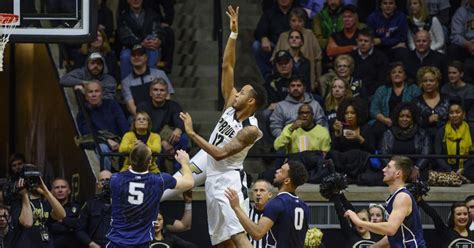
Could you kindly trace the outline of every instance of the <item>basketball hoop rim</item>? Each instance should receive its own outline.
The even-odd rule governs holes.
[[[19,17],[18,15],[9,13],[0,13],[0,25],[12,25],[18,21]]]

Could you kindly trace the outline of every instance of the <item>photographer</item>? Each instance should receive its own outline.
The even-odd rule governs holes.
[[[87,245],[89,247],[105,247],[108,241],[106,236],[110,229],[111,212],[110,203],[110,178],[112,174],[110,171],[104,170],[99,173],[97,186],[97,193],[95,197],[87,201],[82,208],[79,220],[79,228],[76,232],[76,237],[83,245]]]
[[[54,220],[59,220],[65,218],[66,214],[64,209],[48,189],[42,179],[40,173],[34,165],[24,165],[18,184],[18,189],[20,189],[21,201],[15,200],[11,206],[13,229],[13,239],[10,247],[15,248],[53,248],[54,246],[51,234],[49,223]],[[17,225],[18,221],[20,225]]]
[[[19,192],[13,192],[15,184],[19,177],[26,160],[23,154],[18,153],[14,153],[9,157],[8,170],[8,178],[3,179],[0,195],[0,202],[7,204],[5,205],[10,205],[13,199],[11,199],[11,193],[17,193]]]
[[[57,178],[53,180],[51,186],[51,190],[54,197],[58,200],[65,210],[66,214],[66,218],[51,223],[50,228],[54,241],[55,248],[72,248],[79,247],[78,241],[75,236],[75,233],[79,226],[80,206],[76,203],[71,201],[70,197],[71,192],[69,182],[63,178]]]

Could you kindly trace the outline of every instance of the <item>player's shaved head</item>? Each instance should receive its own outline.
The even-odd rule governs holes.
[[[132,167],[133,170],[137,172],[143,172],[147,170],[151,160],[152,156],[152,154],[151,149],[144,144],[142,143],[136,145],[133,149],[130,154],[130,159]]]

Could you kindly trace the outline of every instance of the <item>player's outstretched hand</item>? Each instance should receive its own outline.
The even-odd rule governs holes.
[[[179,117],[183,120],[185,128],[186,133],[189,135],[192,135],[190,134],[194,133],[192,119],[189,113],[185,112],[180,112]]]
[[[234,209],[238,207],[239,207],[239,199],[238,195],[236,191],[230,188],[227,188],[225,191],[225,195],[228,199],[231,207]]]
[[[175,157],[176,161],[177,161],[183,166],[188,165],[189,163],[189,156],[187,152],[183,150],[179,149],[181,150],[176,151]]]
[[[227,8],[227,9],[226,13],[230,20],[230,28],[231,32],[238,33],[238,23],[239,7],[237,6],[235,10],[233,9],[231,5],[230,4]]]

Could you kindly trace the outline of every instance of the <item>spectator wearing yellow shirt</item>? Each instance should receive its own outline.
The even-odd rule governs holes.
[[[150,116],[145,112],[138,112],[134,118],[132,123],[131,130],[124,135],[120,144],[119,148],[119,152],[124,153],[130,153],[133,148],[136,144],[140,143],[144,143],[150,148],[153,153],[161,153],[161,139],[158,133],[151,132],[152,125]],[[155,173],[160,173],[156,163],[156,158],[154,158],[148,168],[150,172]],[[125,171],[129,169],[130,163],[127,156],[121,171]]]
[[[302,104],[298,110],[298,117],[296,121],[291,124],[288,124],[274,142],[274,146],[275,150],[286,149],[287,154],[309,151],[320,151],[324,156],[331,149],[331,141],[329,131],[324,127],[315,123],[313,109],[309,104]]]

